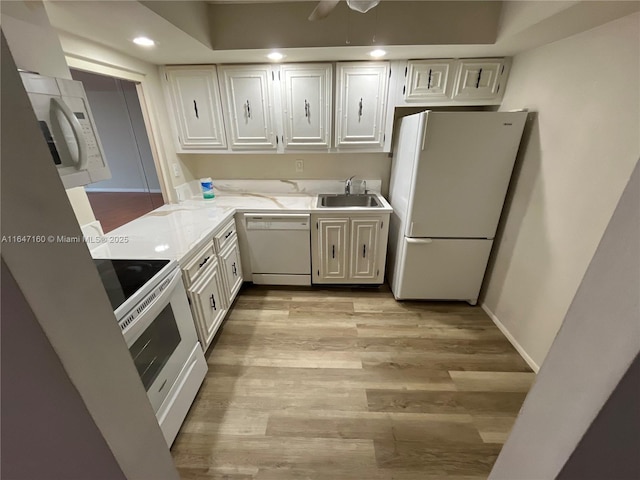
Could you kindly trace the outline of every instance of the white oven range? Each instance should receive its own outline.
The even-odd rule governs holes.
[[[177,262],[173,260],[142,260],[94,259],[95,263],[134,362],[168,445],[171,445],[206,375],[207,366],[202,349],[197,339],[194,324]]]

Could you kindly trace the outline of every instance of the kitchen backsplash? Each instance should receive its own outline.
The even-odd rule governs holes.
[[[345,188],[345,180],[291,180],[287,179],[277,180],[219,180],[213,179],[214,195],[226,195],[242,193],[292,194],[300,193],[305,194],[332,193],[343,193]],[[179,185],[175,188],[179,202],[194,197],[202,197],[199,180]],[[366,181],[366,189],[370,192],[381,193],[382,180],[376,179],[364,179],[354,178],[352,182],[352,193],[364,193]]]

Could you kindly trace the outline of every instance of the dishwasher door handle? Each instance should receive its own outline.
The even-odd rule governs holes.
[[[244,218],[248,221],[256,220],[259,221],[300,221],[309,220],[310,216],[309,214],[286,214],[270,215],[246,213]]]
[[[281,214],[275,215],[253,214],[245,214],[245,218],[247,230],[310,230],[310,215],[306,214]]]

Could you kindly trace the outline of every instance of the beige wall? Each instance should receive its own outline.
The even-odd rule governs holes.
[[[79,224],[82,225],[95,221],[95,216],[85,190],[84,187],[74,187],[76,188],[67,189],[66,192]]]
[[[639,431],[633,429],[639,420],[637,399],[632,409],[621,406],[617,414],[626,413],[627,430],[598,432],[602,435],[617,435],[616,439],[601,436],[599,440],[600,466],[588,475],[576,475],[574,469],[581,460],[573,457],[573,475],[559,473],[597,417],[640,351],[640,324],[637,319],[640,308],[640,256],[638,250],[640,243],[640,165],[636,164],[634,173],[626,187],[585,274],[533,387],[526,398],[513,428],[489,476],[489,480],[540,479],[631,479],[639,476],[615,475],[634,463],[633,470],[638,470],[637,445],[640,440]],[[617,459],[622,461],[618,466],[609,468],[606,475],[598,475],[607,469],[602,467]],[[610,428],[616,425],[616,419],[603,412]],[[627,443],[626,450],[611,452],[622,443]],[[629,449],[633,450],[633,457],[624,458]]]
[[[485,284],[484,305],[495,315],[522,350],[537,366],[542,363],[558,330],[640,153],[639,142],[639,28],[640,14],[636,13],[566,39],[519,54],[514,59],[509,82],[501,109],[527,108],[538,114],[527,126],[527,140],[519,155],[515,177],[516,181]]]
[[[270,154],[188,155],[180,155],[197,178],[202,177],[209,177],[223,179],[344,179],[354,175],[359,178],[381,179],[383,194],[387,193],[389,183],[391,160],[388,154],[379,153],[367,154],[350,154],[346,153],[336,154],[301,154]],[[297,159],[302,159],[304,163],[304,172],[296,173],[295,164]]]

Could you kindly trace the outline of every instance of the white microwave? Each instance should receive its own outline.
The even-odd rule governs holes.
[[[81,186],[112,178],[107,164],[82,82],[66,79],[48,77],[28,72],[21,72],[22,80],[55,164],[62,179],[65,188]]]

